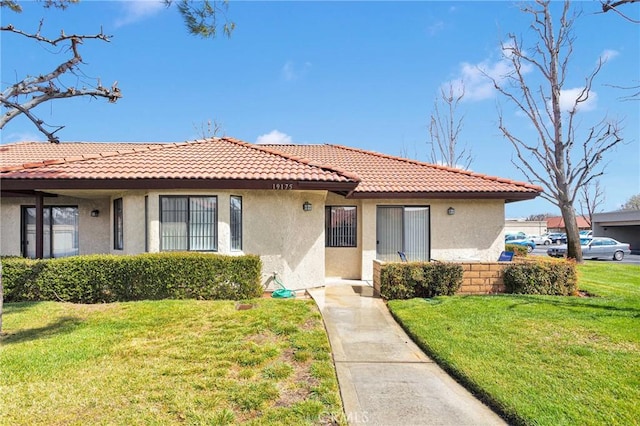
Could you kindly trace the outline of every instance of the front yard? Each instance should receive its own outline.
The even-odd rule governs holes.
[[[556,425],[567,424],[591,425],[636,424],[640,418],[640,267],[593,262],[579,266],[579,288],[597,297],[513,296],[460,296],[388,302],[392,313],[425,351],[483,399],[516,424]]]
[[[151,301],[90,305],[47,302],[6,304],[0,352],[0,424],[127,424],[291,424],[331,424],[344,418],[329,345],[320,315],[313,301],[259,299],[251,310],[237,310],[234,301]]]

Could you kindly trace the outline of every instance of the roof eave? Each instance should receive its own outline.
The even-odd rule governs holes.
[[[355,182],[309,181],[285,179],[186,179],[182,178],[170,179],[151,178],[147,179],[19,179],[11,178],[7,179],[0,176],[2,191],[65,190],[118,189],[122,190],[131,189],[139,190],[144,189],[156,190],[167,189],[246,189],[269,190],[316,190],[343,191],[347,192],[353,190],[359,183]]]
[[[533,199],[541,194],[538,192],[449,192],[445,191],[431,192],[374,192],[356,191],[346,198],[361,199],[452,199],[498,199],[503,200],[507,203],[511,202],[529,200]]]

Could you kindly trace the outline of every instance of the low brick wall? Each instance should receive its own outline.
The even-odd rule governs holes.
[[[463,280],[461,288],[455,293],[461,295],[478,295],[504,293],[505,289],[503,278],[503,269],[511,263],[509,262],[461,262],[463,269]],[[380,295],[381,266],[384,262],[373,260],[373,281],[374,293]]]
[[[463,268],[463,279],[461,287],[456,293],[461,295],[468,294],[486,294],[505,293],[505,288],[503,278],[503,271],[505,266],[510,264],[507,262],[493,262],[483,263],[477,262],[469,263],[463,262],[461,264]]]

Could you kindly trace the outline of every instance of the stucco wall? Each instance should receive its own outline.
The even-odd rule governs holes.
[[[58,197],[44,197],[44,206],[78,206],[79,222],[78,226],[79,232],[79,254],[109,253],[110,249],[109,243],[110,239],[110,202],[108,198],[87,199],[64,196]],[[25,197],[14,198],[10,197],[3,197],[0,201],[0,254],[21,256],[21,206],[35,206],[35,198]],[[91,210],[100,210],[98,218],[91,216]]]
[[[374,200],[362,200],[362,280],[373,280],[373,261],[376,257],[376,218],[377,206],[403,205],[405,206],[418,205],[430,207],[430,238],[431,258],[444,261],[496,261],[504,247],[503,231],[504,227],[504,202],[500,200],[419,200],[409,199],[391,200],[378,199]],[[454,215],[447,215],[448,207],[452,207],[456,210]]]
[[[357,209],[357,247],[326,247],[325,252],[325,273],[326,277],[336,277],[346,279],[360,279],[362,270],[362,209],[360,200],[347,199],[341,196],[332,193],[328,193],[325,203],[326,206],[355,206]]]
[[[218,199],[218,253],[231,255],[250,254],[259,254],[263,263],[263,282],[267,282],[275,271],[287,288],[297,289],[324,285],[325,256],[324,245],[324,203],[326,191],[278,191],[274,190],[204,191],[200,190],[196,192],[178,191],[148,192],[149,252],[159,251],[159,195],[215,195]],[[230,195],[241,196],[243,204],[243,251],[230,251]],[[302,206],[305,201],[312,203],[312,211],[308,212],[303,211]]]

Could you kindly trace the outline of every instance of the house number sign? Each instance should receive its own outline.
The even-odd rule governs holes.
[[[293,183],[273,183],[272,185],[272,189],[275,190],[292,190],[295,188],[294,187]]]

